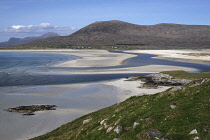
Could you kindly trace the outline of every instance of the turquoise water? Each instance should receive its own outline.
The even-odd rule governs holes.
[[[65,55],[56,54],[40,53],[33,53],[9,52],[0,52],[0,71],[7,72],[14,70],[12,71],[14,71],[21,68],[24,70],[25,67],[25,69],[33,67],[40,67],[49,66],[65,61],[73,60],[77,58],[75,56]]]
[[[64,84],[77,83],[92,82],[122,78],[128,77],[130,76],[139,75],[139,73],[117,74],[78,74],[62,75],[56,74],[56,71],[61,72],[61,71],[65,72],[72,71],[82,72],[86,70],[96,70],[104,69],[102,70],[108,69],[123,68],[143,66],[150,65],[162,65],[179,66],[198,69],[193,72],[205,72],[210,71],[210,65],[204,64],[191,63],[183,62],[153,58],[156,55],[144,54],[137,54],[138,56],[128,59],[121,65],[117,66],[99,67],[52,67],[54,65],[61,62],[66,61],[77,59],[77,57],[69,55],[54,54],[42,53],[36,53],[4,52],[0,52],[0,86],[21,86],[28,85],[26,86],[41,85],[51,85]],[[54,71],[54,74],[51,74],[50,71]],[[122,51],[117,53],[123,53]],[[46,74],[41,74],[43,72]]]

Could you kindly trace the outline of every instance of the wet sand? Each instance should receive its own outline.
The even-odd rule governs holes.
[[[116,79],[118,80],[104,81],[91,83],[75,84],[40,86],[22,86],[0,87],[0,128],[0,134],[2,139],[13,140],[23,140],[43,134],[52,130],[83,115],[120,102],[132,96],[138,96],[148,94],[154,94],[168,89],[168,87],[160,87],[157,89],[139,89],[138,87],[142,84],[141,81],[125,81],[125,79]],[[83,51],[75,50],[39,50],[41,51],[33,50],[23,51],[26,52],[38,52],[51,53],[68,54],[77,56],[81,59],[70,61],[55,65],[55,67],[89,67],[112,66],[119,65],[128,58],[136,56],[135,55],[125,54],[111,53],[107,51],[97,50],[81,50]],[[147,66],[135,67],[100,70],[87,70],[78,72],[58,71],[55,73],[46,71],[51,74],[88,74],[127,73],[151,73],[169,70],[185,70],[189,71],[194,69],[182,67],[154,65],[149,65]],[[54,104],[58,106],[56,111],[46,111],[35,113],[37,115],[31,116],[23,116],[18,113],[12,113],[4,111],[3,109],[25,105],[31,105],[34,104]]]
[[[193,56],[187,54],[193,54],[191,53],[197,54],[201,54],[203,53],[208,54],[210,55],[210,49],[191,50],[190,49],[186,50],[188,49],[184,50],[137,50],[125,51],[128,52],[135,53],[139,53],[154,54],[159,56],[157,58],[169,59],[174,60],[179,60],[187,62],[205,63],[209,64],[210,62],[210,56]]]

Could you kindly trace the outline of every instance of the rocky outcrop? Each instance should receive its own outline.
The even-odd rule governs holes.
[[[55,105],[32,105],[28,106],[20,106],[18,107],[5,109],[5,111],[11,112],[24,113],[23,115],[25,116],[34,115],[35,115],[34,112],[41,111],[51,110],[55,110],[55,107],[58,107]]]
[[[89,123],[92,119],[93,118],[88,118],[90,119],[87,119],[83,121],[83,125]]]
[[[193,80],[185,79],[175,79],[171,76],[167,74],[159,73],[155,74],[143,75],[131,77],[128,78],[128,81],[133,81],[140,80],[144,82],[146,82],[140,87],[145,88],[157,88],[159,86],[182,86],[191,82]]]

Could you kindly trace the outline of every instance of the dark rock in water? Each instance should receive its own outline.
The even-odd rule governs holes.
[[[58,107],[55,105],[32,105],[28,106],[21,106],[14,108],[9,108],[4,110],[10,112],[24,113],[26,114],[23,114],[24,116],[35,115],[34,112],[39,111],[51,110],[55,110],[55,107]]]

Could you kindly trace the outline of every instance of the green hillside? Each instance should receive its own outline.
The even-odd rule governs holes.
[[[57,129],[42,136],[40,136],[32,139],[35,140],[43,140],[47,139],[52,140],[154,140],[158,139],[165,140],[199,140],[197,139],[206,140],[210,140],[210,80],[209,82],[210,73],[191,74],[181,71],[177,71],[175,72],[163,72],[171,75],[175,78],[183,78],[182,77],[196,80],[178,90],[172,90],[170,89],[164,92],[153,95],[136,96],[130,98],[123,102],[86,115],[60,127]]]

